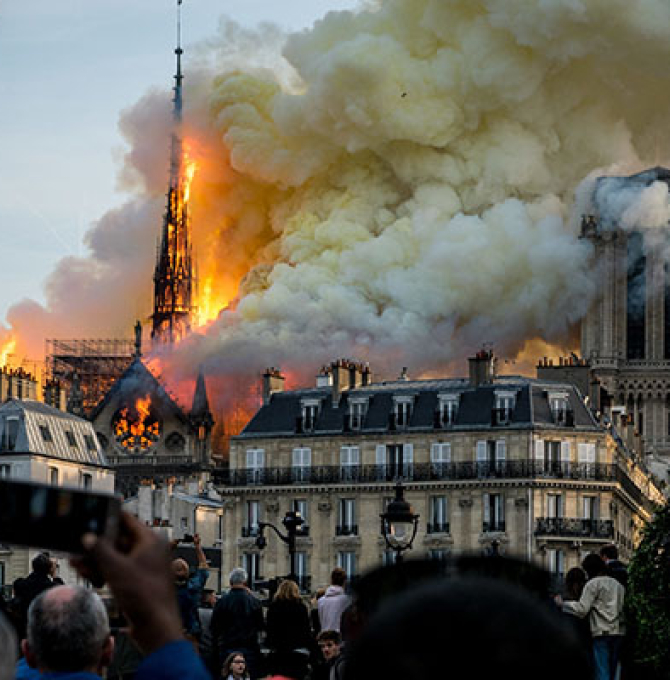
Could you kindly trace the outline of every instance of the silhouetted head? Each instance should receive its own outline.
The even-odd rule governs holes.
[[[359,639],[353,643],[345,668],[345,680],[367,680],[373,677],[388,679],[417,680],[446,677],[448,667],[466,668],[467,678],[487,680],[495,677],[519,680],[565,680],[586,680],[590,679],[588,659],[575,633],[554,608],[515,585],[484,577],[465,577],[426,583],[387,599],[369,621]]]
[[[582,562],[582,566],[590,579],[606,574],[607,570],[606,564],[602,558],[597,554],[591,553],[586,556]]]

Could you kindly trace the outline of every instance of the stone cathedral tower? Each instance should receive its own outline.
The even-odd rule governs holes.
[[[622,419],[640,438],[644,452],[660,463],[670,464],[670,225],[631,224],[630,215],[626,216],[626,225],[615,213],[605,196],[628,194],[632,202],[658,181],[670,185],[670,170],[657,167],[629,177],[600,177],[596,183],[593,214],[584,216],[581,236],[591,241],[595,249],[595,261],[601,269],[599,297],[582,323],[581,350],[590,367],[591,397],[596,408],[614,419]]]
[[[175,51],[177,59],[173,104],[173,128],[171,140],[169,187],[167,195],[167,206],[158,251],[154,277],[154,302],[151,337],[154,344],[172,344],[179,341],[190,332],[197,311],[194,302],[197,282],[194,273],[191,243],[189,205],[189,189],[194,167],[186,158],[183,140],[182,119],[182,83],[181,58],[182,52],[180,34],[180,10],[181,0],[178,1],[177,44]]]

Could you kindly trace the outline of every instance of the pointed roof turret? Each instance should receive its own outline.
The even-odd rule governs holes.
[[[198,374],[194,394],[191,416],[196,418],[200,418],[204,416],[211,416],[211,411],[209,405],[204,374],[202,368],[200,368]]]

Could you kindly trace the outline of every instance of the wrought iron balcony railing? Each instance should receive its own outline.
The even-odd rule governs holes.
[[[614,482],[618,481],[638,502],[642,501],[643,493],[626,473],[614,464],[598,464],[555,462],[545,462],[537,460],[503,460],[495,462],[473,462],[416,463],[405,465],[370,465],[358,464],[342,466],[313,466],[300,468],[300,481],[309,484],[365,483],[394,481],[398,479],[408,482],[492,479],[513,479],[536,478],[567,479]],[[263,468],[213,469],[212,474],[216,483],[234,487],[258,485],[273,486],[288,486],[296,482],[296,467],[265,467]]]
[[[336,536],[358,536],[358,525],[352,524],[354,525],[336,525]]]
[[[444,533],[448,534],[450,531],[450,526],[449,522],[443,522],[439,523],[427,523],[427,534]]]
[[[564,537],[571,538],[585,538],[614,539],[614,526],[612,520],[581,519],[575,518],[546,518],[542,517],[537,519],[535,533],[536,535]]]

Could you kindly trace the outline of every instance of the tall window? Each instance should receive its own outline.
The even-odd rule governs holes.
[[[97,448],[95,440],[93,436],[89,434],[85,434],[84,437],[85,444],[88,451],[95,452],[97,451]]]
[[[50,430],[48,425],[40,425],[39,427],[42,438],[45,443],[53,442],[53,438]]]
[[[302,403],[302,428],[304,432],[310,432],[314,430],[319,410],[319,405],[318,401],[307,401]]]
[[[430,549],[428,552],[428,558],[432,560],[445,561],[448,557],[448,551],[445,549]]]
[[[431,444],[431,473],[439,477],[445,474],[451,462],[451,444],[448,442],[435,442]]]
[[[500,392],[495,394],[495,401],[494,424],[506,424],[511,421],[513,412],[515,407],[515,394],[508,392]]]
[[[82,489],[88,490],[92,489],[92,475],[89,473],[83,473],[82,471],[80,478],[80,485]]]
[[[1,449],[7,451],[15,451],[19,427],[19,422],[18,417],[9,417],[4,420],[3,426],[2,440]]]
[[[599,516],[598,500],[597,496],[584,496],[582,499],[582,518],[588,521],[597,520]]]
[[[248,586],[253,589],[256,587],[256,582],[262,579],[260,571],[260,557],[259,553],[253,552],[242,553],[242,568],[248,573]]]
[[[378,445],[376,449],[376,461],[381,477],[391,481],[400,478],[412,479],[413,470],[413,444]]]
[[[341,476],[344,481],[352,480],[357,478],[357,474],[359,470],[360,456],[360,451],[358,446],[342,446],[340,449],[340,460]]]
[[[546,498],[547,517],[553,519],[563,518],[564,514],[564,503],[562,494],[548,494]]]
[[[565,573],[565,554],[563,550],[557,549],[547,549],[548,571],[555,577],[562,579]]]
[[[293,480],[303,482],[309,481],[310,477],[311,461],[311,448],[301,447],[299,448],[294,448],[292,454],[292,468]]]
[[[254,500],[250,500],[246,502],[246,525],[243,529],[243,536],[252,537],[257,536],[259,532],[259,525],[261,514],[260,501]]]
[[[75,436],[73,432],[69,430],[65,430],[65,435],[69,446],[72,447],[77,447],[77,444]]]
[[[430,496],[429,509],[430,515],[427,527],[427,533],[449,533],[449,528],[448,513],[447,496],[441,495],[439,496]]]
[[[447,427],[454,424],[457,416],[459,399],[458,395],[448,395],[450,396],[439,397],[439,407],[438,411],[439,419],[439,425],[442,427]]]
[[[338,525],[336,531],[337,535],[341,536],[358,535],[358,527],[356,523],[356,504],[355,499],[340,499],[339,506]]]
[[[3,464],[1,465],[0,466],[0,479],[9,479],[11,476],[11,465],[7,464]]]
[[[501,532],[505,530],[504,496],[498,493],[485,493],[483,497],[483,532]]]
[[[626,317],[627,329],[627,359],[645,359],[645,335],[646,329],[645,325],[646,307],[646,257],[644,251],[644,243],[642,233],[634,232],[628,236],[627,251],[627,313]]]
[[[568,396],[565,394],[550,394],[549,399],[550,410],[551,410],[553,419],[556,424],[563,425],[568,425],[568,413],[569,409],[568,404]]]
[[[303,551],[297,551],[295,554],[295,567],[297,579],[297,583],[302,591],[310,589],[308,566],[308,560],[307,553]],[[290,570],[290,563],[289,568]]]
[[[403,429],[409,425],[411,415],[412,399],[411,397],[406,397],[400,398],[398,397],[394,399],[393,424],[396,428]]]
[[[339,551],[337,558],[337,565],[344,570],[348,580],[352,579],[356,574],[357,566],[356,553],[353,551]]]
[[[359,430],[362,428],[367,408],[367,403],[363,401],[350,401],[350,428],[353,430]]]
[[[501,473],[505,470],[506,452],[506,442],[503,438],[499,440],[481,440],[476,443],[476,461],[479,475],[486,475],[494,472]]]
[[[254,483],[258,484],[263,482],[263,471],[265,462],[264,449],[257,448],[259,449],[247,449],[246,454],[246,474],[248,483]]]
[[[382,566],[390,566],[395,564],[396,557],[396,553],[394,550],[386,549],[382,554]]]

